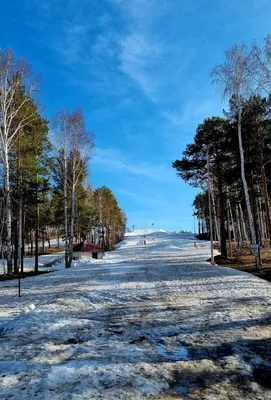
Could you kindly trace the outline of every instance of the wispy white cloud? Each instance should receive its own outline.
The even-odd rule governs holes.
[[[115,191],[119,194],[129,198],[131,201],[141,206],[144,205],[142,206],[148,207],[146,206],[153,207],[165,207],[169,205],[166,202],[161,199],[154,196],[152,197],[140,194],[141,193],[129,191],[122,188],[120,188]]]
[[[133,159],[130,159],[119,151],[115,149],[105,148],[98,148],[95,155],[93,159],[93,164],[98,166],[104,170],[115,173],[117,172],[128,173],[135,176],[141,176],[145,178],[153,180],[153,181],[168,182],[172,181],[175,177],[174,172],[170,165],[167,164],[163,165],[158,165],[148,162],[144,162]]]
[[[119,43],[120,47],[119,52],[119,66],[120,70],[136,83],[143,92],[151,101],[155,102],[159,101],[159,94],[163,81],[161,74],[161,64],[166,61],[165,54],[165,47],[163,42],[155,33],[154,21],[158,21],[161,16],[167,7],[165,2],[160,4],[157,8],[157,2],[151,0],[147,1],[143,0],[126,1],[118,0],[110,0],[116,5],[123,16],[127,26],[127,30],[123,33]]]
[[[213,115],[221,114],[221,109],[218,103],[215,98],[210,98],[205,100],[195,99],[194,101],[191,99],[186,103],[182,109],[174,109],[163,111],[163,115],[173,124],[181,128],[185,126],[196,126],[200,123],[206,118],[210,117]]]
[[[28,24],[40,34],[41,40],[57,54],[60,63],[64,64],[67,70],[71,70],[70,82],[79,86],[87,92],[105,93],[109,96],[128,98],[138,89],[150,100],[157,105],[157,110],[161,112],[170,124],[176,124],[177,119],[184,118],[179,114],[184,114],[185,110],[178,111],[177,107],[182,103],[183,87],[181,80],[182,75],[188,68],[195,55],[195,46],[187,46],[188,38],[179,38],[172,40],[168,37],[166,28],[176,11],[188,12],[196,8],[198,3],[194,0],[189,1],[189,6],[173,1],[163,1],[158,4],[156,0],[103,0],[100,5],[86,0],[82,0],[79,8],[76,0],[64,1],[66,0],[45,0],[41,9],[39,0],[26,0],[29,11],[36,3],[36,19],[28,18]],[[167,110],[169,105],[173,108],[172,112]],[[121,29],[115,24],[117,18]],[[78,73],[79,68],[81,72],[80,77]],[[65,71],[67,77],[69,72]]]
[[[97,5],[93,2],[90,4],[88,0],[81,0],[79,5],[77,0],[46,0],[42,2],[39,0],[25,0],[26,6],[25,22],[29,27],[38,32],[43,43],[53,50],[59,57],[59,62],[72,69],[80,64],[87,66],[92,62],[96,55],[99,55],[106,46],[102,46],[103,37],[106,45],[112,48],[112,44],[108,32],[110,34],[112,18],[106,9]],[[35,18],[30,17],[33,10],[35,13]]]
[[[191,0],[187,6],[184,2],[174,1],[163,1],[158,4],[156,0],[135,0],[131,1],[119,0],[109,0],[118,7],[126,22],[127,29],[123,31],[120,41],[119,57],[120,63],[120,70],[137,83],[147,97],[159,107],[163,109],[166,103],[179,104],[187,82],[182,82],[182,78],[191,68],[196,55],[196,44],[193,40],[187,36],[183,37],[174,36],[174,41],[168,32],[173,25],[178,26],[181,21],[174,20],[175,16],[193,11],[198,7],[198,1]],[[199,43],[200,38],[196,38]]]
[[[157,43],[150,42],[148,38],[141,33],[134,33],[124,37],[120,41],[121,49],[119,57],[120,61],[120,69],[138,83],[145,94],[153,100],[155,99],[155,90],[156,88],[151,78],[151,73],[155,67],[155,64],[158,63],[161,53],[161,49]]]
[[[37,19],[28,21],[40,34],[49,47],[55,51],[59,60],[67,68],[62,74],[72,85],[80,87],[82,91],[103,98],[100,114],[107,108],[120,111],[120,104],[126,111],[129,101],[133,109],[132,97],[139,91],[156,106],[156,113],[162,117],[167,125],[165,129],[166,137],[180,135],[176,130],[190,125],[193,131],[201,120],[211,114],[218,97],[206,93],[202,96],[202,87],[196,89],[194,79],[187,80],[188,72],[192,69],[196,54],[196,50],[199,39],[174,36],[174,41],[169,35],[167,27],[172,19],[172,25],[177,22],[174,18],[176,14],[193,12],[198,6],[197,0],[192,0],[187,4],[181,4],[177,1],[163,1],[158,4],[156,0],[103,0],[104,6],[90,6],[87,0],[82,0],[83,4],[78,7],[76,0],[71,0],[67,3],[63,0],[46,0],[43,5],[47,11],[38,13]],[[108,98],[114,98],[114,103],[106,100],[105,93]],[[121,26],[120,30],[116,24],[116,17]],[[31,8],[33,2],[26,0]],[[196,99],[195,92],[200,93]],[[106,115],[114,113],[106,111]],[[33,0],[38,4],[40,0]]]

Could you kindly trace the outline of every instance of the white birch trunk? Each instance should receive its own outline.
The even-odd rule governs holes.
[[[4,150],[4,161],[5,165],[4,166],[5,174],[4,181],[5,179],[5,184],[6,206],[6,229],[7,233],[6,242],[7,264],[7,271],[8,275],[12,275],[13,271],[12,258],[12,209],[10,187],[10,175],[9,164],[8,149],[6,145],[3,150]]]
[[[213,212],[214,220],[215,224],[216,238],[220,246],[220,238],[218,224],[217,214],[216,211],[215,202],[213,190],[213,186],[211,183],[211,196]]]
[[[241,115],[241,109],[239,105],[238,118],[238,138],[240,155],[241,167],[241,175],[243,186],[246,204],[247,209],[249,226],[250,230],[251,238],[252,243],[256,243],[256,236],[253,218],[250,201],[249,196],[248,187],[245,175],[245,168],[244,155],[242,139],[241,120],[242,116]],[[240,102],[240,98],[238,101]]]
[[[6,275],[7,271],[6,269],[6,265],[4,257],[4,252],[3,233],[6,222],[6,213],[4,201],[2,201],[1,206],[1,220],[0,225],[1,229],[0,234],[0,239],[1,259],[1,263],[4,275]]]
[[[22,263],[22,220],[23,216],[22,207],[22,197],[20,193],[19,208],[19,217],[18,236],[18,269],[22,268],[21,269],[21,272],[23,272],[23,268],[20,266],[24,265]]]
[[[64,227],[65,233],[64,231],[65,239],[65,267],[68,268],[70,267],[69,262],[69,250],[68,231],[68,203],[67,184],[67,159],[66,150],[64,153],[64,180],[63,184],[64,188]]]
[[[242,229],[243,233],[243,237],[244,241],[248,241],[248,236],[245,223],[244,218],[243,212],[242,209],[241,205],[239,202],[239,207],[241,222]]]
[[[253,217],[250,200],[249,196],[248,187],[245,175],[245,165],[243,148],[242,137],[241,117],[242,119],[240,104],[241,100],[239,96],[238,100],[239,104],[238,117],[238,138],[240,155],[241,167],[241,177],[242,179],[245,198],[247,210],[249,226],[250,230],[251,240],[252,243],[256,244],[256,235]],[[255,262],[257,271],[261,270],[261,268],[260,257],[259,252],[255,252]]]
[[[70,227],[70,231],[69,250],[69,266],[71,267],[73,256],[73,251],[74,233],[74,229],[75,211],[75,186],[76,185],[72,184],[71,204],[71,210]],[[73,181],[74,179],[74,170],[73,172]]]
[[[231,224],[230,217],[229,204],[229,200],[227,197],[227,225],[228,237],[229,243],[230,257],[232,257],[232,248],[231,231]]]
[[[231,204],[230,199],[229,200],[229,208],[230,216],[231,224],[233,231],[233,240],[236,244],[236,234],[234,221],[233,216]]]
[[[258,218],[259,216],[259,226],[260,230],[259,234],[260,238],[260,244],[264,246],[265,244],[265,237],[264,226],[262,214],[261,207],[261,203],[259,199],[256,203]]]
[[[241,227],[240,218],[238,207],[236,204],[236,221],[238,236],[238,245],[240,245],[240,241],[242,245],[243,243],[243,239]]]
[[[270,210],[269,197],[267,189],[267,184],[265,172],[265,168],[263,165],[262,170],[262,182],[264,194],[264,198],[266,214],[266,218],[267,230],[270,243],[270,248],[271,246],[271,227]]]

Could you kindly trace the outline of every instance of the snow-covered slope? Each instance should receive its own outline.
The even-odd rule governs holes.
[[[141,229],[139,230],[135,230],[132,232],[127,232],[126,235],[127,237],[136,236],[148,235],[152,234],[171,233],[162,229],[156,230],[158,229]]]
[[[53,273],[22,280],[22,298],[17,298],[16,281],[0,282],[0,398],[27,399],[147,399],[248,399],[271,399],[271,394],[268,379],[271,364],[270,353],[270,331],[271,285],[250,275],[222,267],[212,266],[205,261],[209,256],[209,242],[199,242],[196,249],[193,236],[158,231],[129,233],[116,251],[107,254],[105,260],[75,262],[72,269],[65,270],[63,265],[58,265]]]

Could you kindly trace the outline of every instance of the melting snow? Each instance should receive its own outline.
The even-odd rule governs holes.
[[[159,355],[163,358],[169,361],[176,361],[187,360],[189,359],[188,354],[188,350],[183,346],[168,346],[164,343],[160,343],[156,346],[156,350]]]
[[[76,261],[71,269],[65,269],[62,263],[52,268],[55,272],[22,280],[22,298],[17,297],[17,281],[0,282],[0,398],[25,400],[32,399],[144,399],[148,398],[161,399],[217,399],[270,400],[271,341],[270,336],[271,287],[269,283],[242,272],[211,265],[205,261],[209,256],[209,242],[202,242],[194,249],[194,236],[173,234],[164,231],[144,230],[129,233],[116,251],[107,254],[104,260]],[[147,245],[137,245],[139,241],[145,239]]]

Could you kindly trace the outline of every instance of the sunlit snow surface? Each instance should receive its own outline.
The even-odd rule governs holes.
[[[71,269],[65,269],[62,263],[57,265],[53,273],[25,279],[22,283],[22,298],[17,297],[16,281],[0,282],[0,399],[109,399],[211,399],[271,399],[271,313],[271,284],[250,275],[226,268],[214,266],[205,261],[209,256],[209,242],[198,242],[198,248],[193,247],[194,237],[168,233],[164,231],[154,232],[137,231],[128,235],[116,251],[107,254],[104,260],[75,262]],[[142,240],[147,240],[147,245],[137,245]]]
[[[64,252],[60,253],[43,255],[39,256],[39,269],[43,271],[52,270],[47,267],[47,265],[59,259],[63,259],[64,257]],[[25,257],[24,260],[24,272],[26,272],[33,271],[35,267],[35,258],[33,257]],[[1,275],[5,273],[7,273],[6,260],[1,259],[0,262],[0,273]]]

